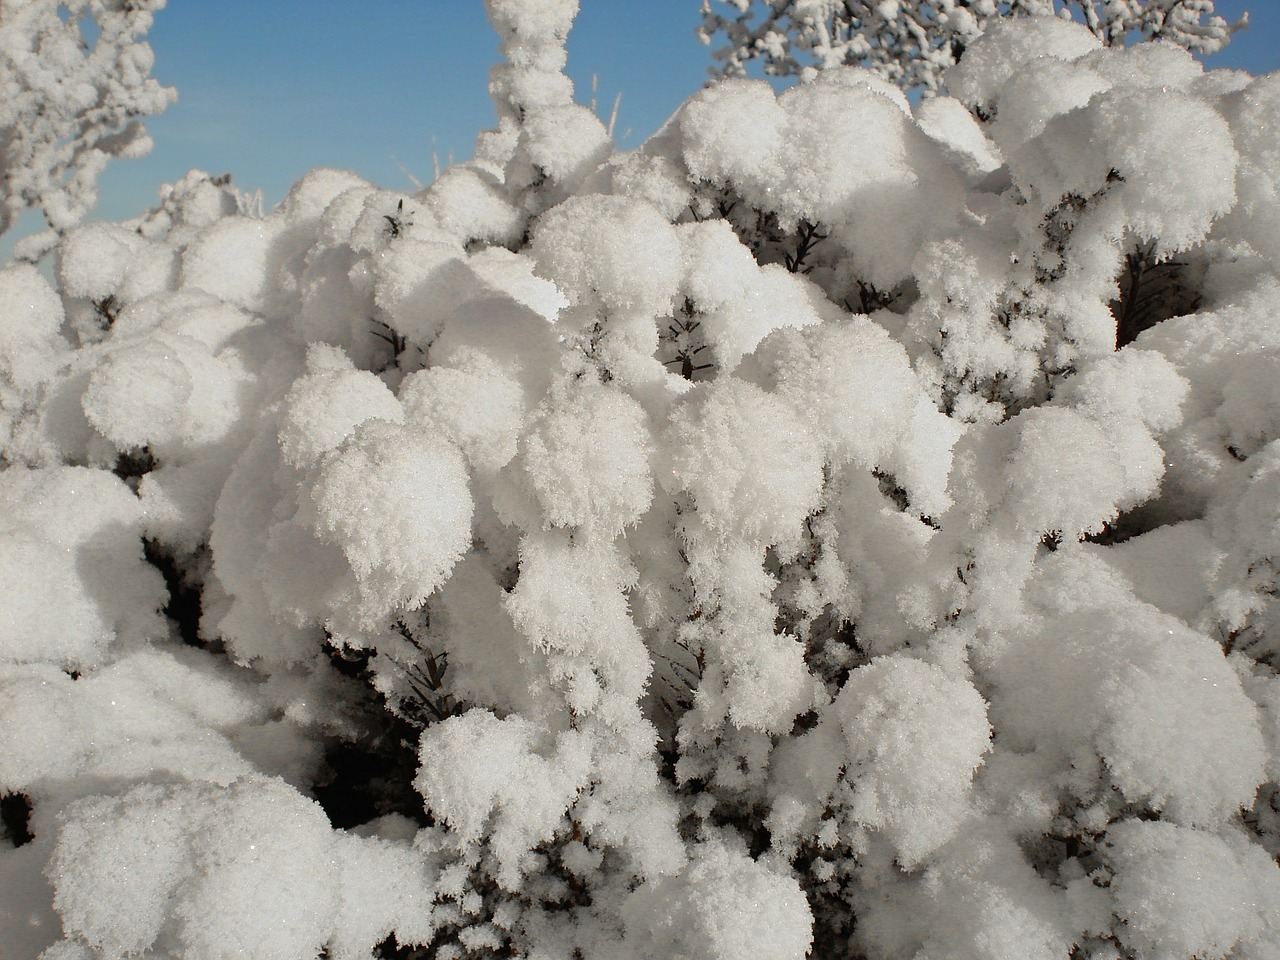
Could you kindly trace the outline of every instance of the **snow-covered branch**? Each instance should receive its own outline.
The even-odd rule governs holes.
[[[1213,0],[902,0],[703,0],[699,36],[705,44],[715,44],[716,72],[723,76],[745,76],[748,63],[759,60],[767,74],[811,78],[815,72],[841,65],[865,67],[903,88],[920,88],[934,94],[941,89],[943,71],[960,60],[969,44],[1002,18],[1055,15],[1077,18],[1108,46],[1124,45],[1131,35],[1164,40],[1207,55],[1221,49],[1248,18],[1232,25],[1215,14]]]
[[[155,13],[165,7],[165,0],[6,0],[0,7],[0,234],[11,227],[16,217],[27,208],[41,209],[48,227],[58,235],[80,221],[97,201],[97,179],[112,157],[140,157],[152,148],[140,118],[160,113],[177,97],[172,88],[164,88],[149,76],[154,61],[150,47],[140,39],[150,29]],[[26,246],[33,252],[52,241],[40,240]]]

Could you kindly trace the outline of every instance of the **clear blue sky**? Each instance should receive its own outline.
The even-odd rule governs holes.
[[[196,167],[215,175],[230,172],[241,189],[262,189],[268,208],[281,199],[293,181],[316,166],[352,169],[382,187],[412,188],[398,163],[425,183],[431,179],[433,149],[442,157],[468,158],[477,132],[495,123],[487,90],[487,71],[497,57],[497,39],[487,23],[481,0],[170,0],[148,36],[156,55],[155,78],[178,89],[180,101],[147,124],[157,147],[146,159],[113,162],[101,181],[102,197],[94,217],[122,220],[154,205],[156,188]],[[699,0],[584,0],[569,42],[569,68],[580,102],[590,103],[594,75],[598,113],[606,118],[617,94],[623,94],[616,131],[620,147],[635,147],[704,82],[712,58],[693,33],[699,21]],[[1275,0],[1218,0],[1218,12],[1232,20],[1248,9],[1252,25],[1208,65],[1240,68],[1256,74],[1280,70],[1280,3]],[[40,225],[31,215],[0,241],[0,256],[7,260],[14,238]]]

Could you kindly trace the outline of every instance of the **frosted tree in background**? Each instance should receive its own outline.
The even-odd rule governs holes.
[[[702,0],[703,23],[698,33],[705,44],[719,43],[713,54],[720,63],[716,71],[725,76],[743,76],[748,62],[761,59],[766,74],[812,77],[814,72],[840,65],[862,66],[903,87],[939,91],[943,71],[960,60],[966,47],[995,21],[1005,17],[1053,15],[1076,18],[1108,46],[1123,45],[1132,32],[1140,33],[1144,38],[1165,40],[1202,54],[1216,53],[1247,20],[1231,25],[1214,13],[1214,0]]]
[[[873,71],[838,65],[780,94],[764,81],[730,78],[697,93],[641,148],[620,154],[562,71],[576,0],[487,0],[504,58],[490,76],[499,121],[464,162],[418,193],[383,190],[346,171],[312,170],[264,217],[222,180],[192,171],[137,220],[72,226],[57,243],[52,280],[25,262],[0,268],[0,816],[0,939],[8,959],[367,960],[1271,960],[1280,954],[1280,332],[1280,77],[1206,70],[1176,44],[1108,47],[1084,25],[1053,17],[1007,18],[974,40],[938,95],[917,105]]]
[[[56,236],[81,220],[97,201],[97,179],[112,157],[141,157],[153,146],[140,118],[161,113],[177,97],[173,88],[164,88],[149,76],[154,61],[151,49],[142,39],[167,0],[5,0],[0,6],[0,234],[9,229],[18,215],[27,208],[40,209],[51,232],[24,242],[21,255],[38,257]],[[91,46],[86,40],[86,29],[94,38]]]

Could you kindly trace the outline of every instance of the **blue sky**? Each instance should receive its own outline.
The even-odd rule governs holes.
[[[486,87],[488,70],[497,57],[497,42],[479,0],[171,0],[148,36],[156,55],[155,78],[178,89],[180,101],[147,123],[157,147],[145,159],[113,162],[101,181],[102,197],[94,217],[122,220],[154,205],[156,188],[196,167],[215,175],[230,172],[241,189],[262,189],[268,208],[280,200],[292,182],[315,166],[351,168],[382,187],[413,188],[402,168],[426,183],[432,176],[434,150],[442,161],[469,157],[476,133],[495,123]],[[606,120],[616,95],[622,94],[616,131],[620,147],[637,146],[704,82],[712,58],[695,37],[700,0],[585,0],[569,41],[569,67],[580,103],[594,100]],[[1218,0],[1218,12],[1232,20],[1248,9],[1252,25],[1208,64],[1264,73],[1280,70],[1280,4],[1273,0]],[[40,224],[32,215],[0,241],[0,256],[7,258],[14,239]]]

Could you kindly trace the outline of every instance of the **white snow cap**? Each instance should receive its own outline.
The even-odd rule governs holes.
[[[786,402],[750,383],[730,377],[693,388],[674,408],[663,440],[669,461],[659,475],[668,490],[685,489],[694,497],[700,516],[713,531],[732,537],[773,544],[796,536],[806,515],[819,505],[823,481],[821,448],[803,420]]]
[[[1144,960],[1185,960],[1190,957],[1217,960],[1236,954],[1238,946],[1244,956],[1263,958],[1280,946],[1275,930],[1267,931],[1280,909],[1280,872],[1262,848],[1238,838],[1198,831],[1168,823],[1127,820],[1110,826],[1107,832],[1104,856],[1115,874],[1110,885],[1121,924],[1117,929],[1118,940]]]
[[[522,441],[518,464],[541,509],[546,525],[580,527],[611,536],[637,521],[652,499],[653,483],[649,460],[652,443],[647,417],[639,403],[624,392],[597,384],[570,384],[554,392],[534,415]]]
[[[1008,79],[1023,65],[1036,59],[1053,58],[1065,61],[1074,60],[1100,48],[1100,42],[1087,27],[1077,22],[1051,16],[1013,17],[996,21],[966,49],[962,60],[946,73],[945,82],[950,93],[968,105],[990,108]]]
[[[245,780],[225,789],[203,785],[139,785],[119,797],[91,796],[68,807],[47,874],[57,889],[54,902],[66,930],[109,956],[140,953],[154,946],[197,960],[218,960],[247,953],[265,960],[311,960],[332,934],[337,890],[329,824],[320,806],[279,781]]]
[[[555,282],[571,303],[609,312],[621,311],[657,317],[667,311],[679,284],[683,268],[682,254],[675,230],[659,212],[644,201],[620,197],[596,195],[571,198],[545,214],[536,227],[531,247],[538,275]]]
[[[457,448],[444,439],[377,419],[364,423],[343,447],[324,462],[312,494],[316,530],[323,538],[340,546],[363,588],[379,598],[410,605],[421,602],[440,585],[471,544],[472,503],[465,464]]]
[[[685,873],[644,883],[628,896],[622,908],[626,932],[623,947],[627,960],[737,960],[747,956],[764,960],[804,960],[812,944],[812,915],[805,896],[794,877],[777,873],[724,842],[715,839],[698,846]]]
[[[971,683],[948,675],[942,668],[895,654],[854,670],[832,706],[844,734],[846,776],[854,788],[850,816],[856,822],[887,837],[894,846],[899,861],[908,869],[953,837],[968,812],[967,798],[972,778],[990,747],[991,728],[987,721],[985,702]]]

